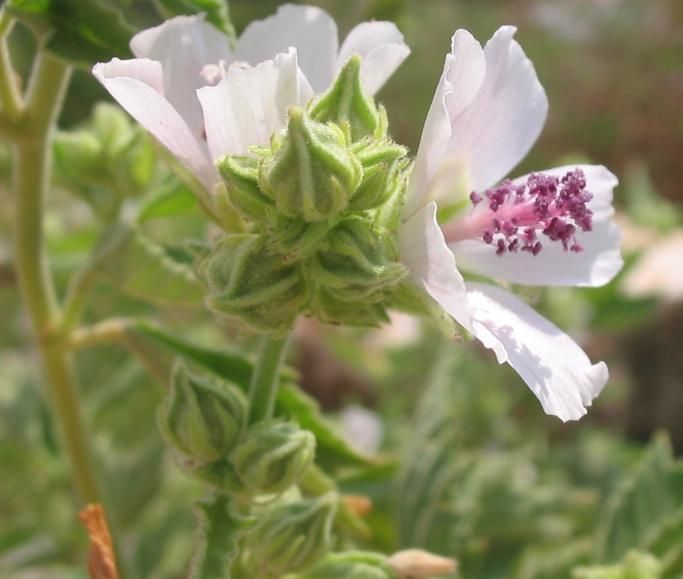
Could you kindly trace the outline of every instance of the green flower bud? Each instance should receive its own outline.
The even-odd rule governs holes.
[[[398,579],[398,575],[389,566],[385,555],[375,553],[356,551],[341,553],[332,553],[327,555],[312,568],[299,577],[299,579]]]
[[[356,155],[363,168],[363,178],[350,203],[349,209],[353,211],[362,211],[383,205],[389,199],[396,196],[402,197],[405,191],[407,176],[406,168],[410,162],[406,159],[407,149],[389,140],[378,141],[366,140],[354,147]]]
[[[391,321],[383,303],[367,303],[357,300],[344,301],[332,292],[322,288],[318,288],[308,307],[310,314],[322,322],[337,325],[341,324],[362,327],[379,327]]]
[[[318,99],[313,105],[310,112],[313,119],[322,122],[332,122],[341,126],[346,125],[350,133],[352,141],[357,141],[368,136],[377,136],[378,129],[383,125],[386,130],[386,123],[381,123],[381,116],[372,98],[365,95],[361,81],[361,58],[354,54],[340,71],[332,87]]]
[[[306,298],[306,291],[298,267],[284,263],[281,256],[269,251],[263,238],[259,235],[235,234],[222,239],[198,268],[200,276],[208,287],[208,293],[205,301],[208,308],[221,318],[244,330],[275,334],[283,334],[289,330]]]
[[[230,203],[243,217],[256,221],[260,221],[266,218],[268,211],[274,207],[272,200],[261,192],[258,182],[259,164],[260,160],[254,156],[248,156],[228,155],[217,163],[216,166],[223,180]]]
[[[289,422],[263,422],[255,425],[248,430],[239,446],[232,452],[231,461],[237,474],[245,489],[254,494],[280,494],[296,483],[312,463],[315,456],[315,438],[313,434]]]
[[[326,250],[318,253],[316,262],[312,269],[311,278],[334,297],[346,302],[367,303],[377,303],[383,300],[386,291],[397,285],[406,275],[405,268],[399,263],[396,250],[392,243],[391,236],[366,219],[353,217],[345,220],[332,230],[328,238],[329,246]]]
[[[174,370],[169,391],[164,405],[160,410],[158,417],[160,427],[165,439],[170,446],[196,463],[210,463],[225,457],[232,449],[239,438],[246,420],[247,405],[244,396],[240,390],[226,382],[189,374],[184,365],[178,365]]]
[[[313,564],[328,552],[332,544],[331,530],[337,506],[336,494],[330,493],[314,500],[305,500],[276,507],[266,513],[253,530],[245,539],[245,567],[252,574],[248,575],[260,579],[279,578],[286,574],[300,571]]]
[[[289,111],[289,118],[286,136],[277,150],[263,160],[260,166],[259,182],[261,190],[274,199],[278,210],[290,217],[298,217],[310,222],[328,218],[345,209],[351,196],[359,184],[362,176],[361,165],[348,148],[345,135],[338,126],[313,121],[302,109],[293,107]]]

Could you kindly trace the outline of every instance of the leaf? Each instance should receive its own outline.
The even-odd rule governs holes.
[[[145,201],[138,214],[137,221],[140,223],[155,219],[171,217],[185,214],[198,206],[195,195],[183,184],[179,181],[173,179],[168,183],[162,187]]]
[[[317,444],[316,458],[319,463],[326,467],[335,465],[358,466],[367,466],[376,463],[372,459],[363,455],[351,447],[334,429],[321,414],[315,400],[291,384],[295,381],[296,375],[292,369],[284,368],[281,373],[282,384],[278,392],[276,403],[276,413],[296,420],[302,428],[308,429],[316,436]],[[132,338],[143,336],[189,361],[239,386],[243,391],[248,392],[250,380],[253,369],[253,363],[239,353],[203,347],[177,337],[169,332],[144,321],[138,321],[127,331],[133,334]]]
[[[663,520],[672,513],[683,506],[683,486],[680,479],[680,468],[675,465],[669,440],[664,436],[657,436],[645,453],[640,463],[630,477],[623,481],[620,488],[608,505],[606,514],[602,519],[603,523],[598,532],[598,546],[597,551],[598,561],[609,563],[620,560],[628,550],[641,548],[648,542],[648,538],[656,536]]]
[[[246,520],[237,516],[232,510],[229,500],[226,496],[215,496],[198,503],[197,516],[199,522],[195,550],[190,579],[227,579],[231,576],[230,569],[237,554],[237,543],[246,526]]]
[[[157,5],[165,19],[175,15],[188,14],[205,13],[207,20],[227,35],[230,40],[234,41],[236,37],[234,28],[229,15],[228,3],[224,0],[157,0]]]
[[[111,227],[94,253],[95,271],[126,293],[152,303],[197,306],[202,303],[204,292],[191,267],[187,264],[176,260],[162,247],[143,235],[140,231],[121,224],[117,224]]]
[[[673,513],[658,521],[656,527],[644,543],[644,549],[658,557],[662,564],[665,577],[681,577],[683,574],[683,506]]]
[[[106,61],[115,56],[126,58],[132,56],[128,44],[135,30],[125,19],[122,11],[114,3],[101,0],[9,0],[8,8],[11,13],[28,24],[47,32],[47,49],[63,59],[88,66],[100,61]]]

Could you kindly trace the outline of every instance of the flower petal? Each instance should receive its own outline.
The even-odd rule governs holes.
[[[237,58],[253,65],[274,58],[276,54],[286,52],[291,47],[296,47],[299,59],[299,65],[316,93],[321,93],[330,85],[334,76],[338,46],[337,29],[334,20],[324,11],[317,7],[286,4],[278,9],[276,14],[265,19],[251,23],[240,36],[236,49]]]
[[[470,190],[483,191],[495,184],[510,172],[525,156],[540,134],[547,115],[548,105],[546,94],[537,77],[533,65],[517,42],[512,39],[516,29],[510,25],[499,29],[487,43],[484,50],[486,59],[486,76],[478,92],[468,107],[458,115],[449,110],[452,137],[446,148],[445,155],[453,161],[464,164],[469,170]]]
[[[196,89],[207,84],[207,80],[202,75],[202,71],[206,65],[232,60],[228,38],[204,19],[204,14],[193,16],[180,16],[172,18],[160,25],[143,31],[135,35],[130,42],[131,49],[138,58],[147,58],[160,62],[163,70],[164,80],[163,94],[183,118],[196,138],[201,139],[203,132],[203,122],[200,107],[196,97]]]
[[[617,178],[603,166],[577,165],[552,169],[542,173],[559,177],[578,167],[586,174],[587,188],[594,196],[587,206],[594,212],[593,229],[589,232],[577,232],[576,239],[585,250],[578,253],[563,250],[561,244],[548,241],[543,244],[543,250],[535,256],[525,252],[496,255],[496,248],[479,240],[466,240],[449,245],[461,269],[493,278],[529,285],[552,286],[584,286],[595,287],[604,285],[613,279],[623,266],[620,236],[617,226],[610,218],[614,211],[612,206],[613,190],[618,182]],[[527,181],[528,175],[515,180],[518,185]]]
[[[473,333],[487,347],[495,349],[499,363],[508,362],[519,374],[539,400],[545,412],[558,417],[563,421],[576,420],[586,414],[586,409],[603,389],[608,379],[608,369],[604,362],[593,365],[583,350],[566,334],[519,299],[503,289],[484,284],[468,283],[468,303],[473,320],[472,327]]]
[[[467,30],[457,30],[452,39],[452,50],[446,57],[443,71],[425,122],[413,172],[411,177],[404,215],[409,215],[432,200],[438,200],[452,189],[452,182],[457,180],[457,174],[461,168],[453,167],[443,155],[452,135],[451,122],[459,116],[470,104],[478,91],[486,73],[486,60],[481,46]],[[448,181],[443,187],[441,181]]]
[[[466,290],[464,281],[456,266],[454,256],[447,246],[442,232],[436,220],[437,207],[435,202],[431,202],[412,216],[402,224],[399,238],[400,250],[400,260],[408,269],[410,279],[430,296],[450,315],[463,325],[469,328],[469,316],[467,308]]]
[[[279,54],[272,60],[265,61],[254,67],[231,66],[225,78],[216,87],[204,87],[197,91],[204,115],[208,144],[212,159],[217,160],[228,154],[245,154],[252,145],[267,145],[273,133],[285,126],[287,109],[292,105],[305,105],[312,95],[310,86],[298,67],[296,50],[292,48],[287,54]]]
[[[191,171],[207,189],[211,190],[217,176],[204,145],[199,143],[188,127],[185,121],[162,93],[163,75],[160,63],[146,59],[120,60],[116,58],[109,62],[96,64],[93,69],[93,74],[128,113],[147,130]]]
[[[361,80],[365,91],[373,96],[384,84],[410,53],[409,47],[405,44],[403,36],[396,26],[392,22],[378,21],[360,23],[351,30],[342,44],[337,61],[337,69],[341,68],[354,53],[362,57],[361,74]]]

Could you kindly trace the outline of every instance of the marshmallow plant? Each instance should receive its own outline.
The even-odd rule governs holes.
[[[194,269],[171,261],[170,254],[118,222],[118,203],[89,266],[73,280],[62,312],[47,274],[38,220],[50,171],[49,139],[68,82],[69,66],[43,50],[25,104],[5,73],[0,80],[0,130],[15,140],[18,274],[56,400],[56,412],[83,501],[101,502],[74,391],[69,348],[116,339],[135,349],[125,322],[111,319],[92,327],[76,328],[95,271],[120,274],[134,290],[151,281],[162,295],[200,302],[233,332],[262,337],[256,360],[205,354],[140,322],[137,330],[186,356],[170,369],[159,363],[156,372],[171,377],[166,399],[158,413],[159,428],[180,469],[206,486],[209,496],[198,505],[200,528],[191,574],[196,579],[227,577],[429,577],[454,572],[455,562],[413,549],[389,556],[353,550],[354,540],[366,533],[360,510],[342,496],[321,452],[367,467],[372,462],[349,447],[317,413],[314,405],[293,384],[297,377],[283,365],[289,334],[302,316],[337,325],[378,327],[388,322],[390,309],[437,319],[452,338],[456,322],[520,374],[548,413],[567,421],[580,418],[608,381],[605,363],[592,364],[576,342],[503,287],[480,281],[481,276],[519,284],[595,286],[607,283],[622,266],[611,202],[616,179],[605,167],[581,165],[557,168],[503,181],[537,139],[547,114],[547,98],[511,27],[502,27],[484,48],[464,29],[455,33],[414,160],[391,136],[387,112],[373,97],[410,52],[394,23],[369,21],[354,27],[340,45],[334,21],[320,8],[285,4],[270,18],[250,24],[234,43],[201,15],[176,17],[133,36],[129,47],[136,58],[96,63],[92,73],[117,102],[157,141],[162,152],[196,194],[202,209],[218,227],[205,245],[193,245]],[[138,173],[139,130],[110,110],[100,116],[95,131],[57,140],[61,170],[72,180],[85,172],[96,185],[101,174]],[[144,265],[140,280],[130,278],[120,265],[133,257]],[[121,179],[121,183],[155,184],[152,169],[138,179]],[[0,44],[9,28],[1,12]],[[104,134],[112,146],[99,146]]]

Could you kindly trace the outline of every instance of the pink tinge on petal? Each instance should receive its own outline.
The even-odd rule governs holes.
[[[160,63],[146,59],[119,60],[114,59],[108,63],[95,64],[93,74],[124,109],[166,148],[210,191],[217,179],[217,175],[209,158],[205,144],[199,143],[180,114],[163,95],[163,76]]]

